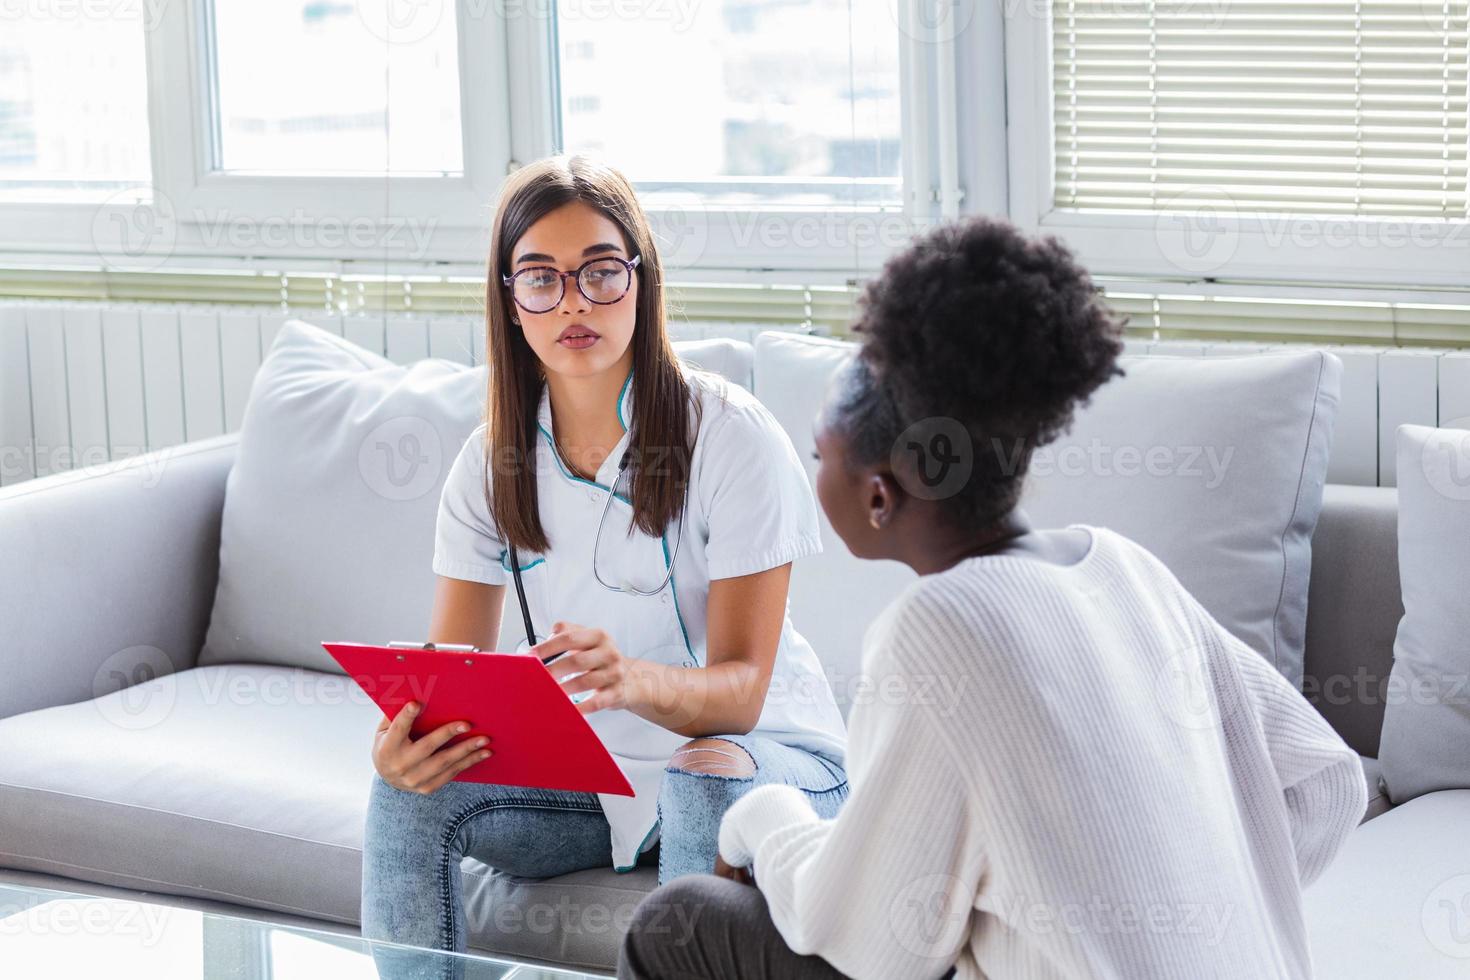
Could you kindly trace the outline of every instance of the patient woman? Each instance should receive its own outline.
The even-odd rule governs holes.
[[[867,634],[863,662],[874,695],[856,704],[849,719],[849,798],[835,819],[820,819],[794,788],[758,787],[733,805],[722,820],[717,871],[665,884],[641,903],[621,953],[623,978],[1234,977],[1254,979],[1310,976],[1300,892],[1323,871],[1366,808],[1366,790],[1359,759],[1294,688],[1259,655],[1220,626],[1153,554],[1112,530],[1079,524],[1034,528],[1017,507],[1029,458],[1070,425],[1074,410],[1115,373],[1121,326],[1067,250],[1055,240],[1026,238],[1004,223],[978,219],[937,228],[891,260],[866,291],[857,327],[862,348],[832,384],[816,428],[818,496],[836,532],[860,559],[898,559],[921,575],[880,616]]]

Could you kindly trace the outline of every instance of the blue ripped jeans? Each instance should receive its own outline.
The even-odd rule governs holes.
[[[430,795],[397,790],[374,773],[365,827],[361,903],[362,934],[365,938],[458,952],[467,952],[470,930],[461,881],[460,861],[468,856],[512,877],[545,878],[584,869],[613,866],[609,829],[596,794],[452,781]],[[819,816],[833,818],[848,794],[847,779],[841,763],[758,735],[718,736],[733,761],[742,762],[741,750],[755,766],[752,776],[730,776],[667,767],[659,795],[660,834],[656,851],[659,884],[684,875],[713,871],[721,816],[736,799],[762,783],[784,783],[801,788]],[[640,855],[639,864],[652,863],[654,851]]]

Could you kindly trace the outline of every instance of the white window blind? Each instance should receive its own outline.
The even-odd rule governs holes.
[[[1276,0],[1129,2],[1125,0],[1057,0],[1052,5],[1056,205],[1063,209],[1147,211],[1215,209],[1237,213],[1286,213],[1464,219],[1467,206],[1467,0],[1394,0],[1390,2],[1283,2]]]
[[[1197,340],[1237,340],[1251,342],[1330,344],[1374,344],[1382,346],[1465,347],[1470,339],[1470,303],[1419,303],[1363,300],[1345,296],[1333,299],[1298,299],[1243,296],[1208,296],[1138,291],[1137,285],[1107,284],[1106,295],[1114,310],[1128,315],[1128,335]]]

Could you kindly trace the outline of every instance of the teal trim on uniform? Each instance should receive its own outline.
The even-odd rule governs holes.
[[[538,422],[538,429],[546,440],[552,456],[559,470],[568,480],[597,488],[605,492],[610,492],[610,488],[597,482],[585,479],[571,473],[565,466],[556,449],[553,436]],[[631,501],[621,494],[615,494],[618,500],[631,506]]]
[[[645,836],[635,854],[634,864],[624,867],[614,867],[615,872],[621,874],[630,872],[636,869],[638,857],[642,854],[649,840],[655,832],[659,829],[660,824],[657,820]]]
[[[500,555],[500,563],[502,568],[508,572],[512,571],[511,567],[508,561],[509,549],[503,549]],[[540,564],[544,563],[545,558],[539,558],[530,563],[522,566],[518,569],[523,572],[535,567]]]
[[[595,487],[607,492],[610,488],[594,481],[590,481],[572,474],[564,465],[555,449],[554,441],[545,428],[538,423],[538,428],[545,439],[559,470],[565,478],[571,481]],[[691,660],[700,666],[698,658],[694,653],[678,605],[677,589],[671,576],[668,583],[673,597],[676,618],[679,624],[684,644]],[[660,538],[666,573],[669,568],[670,558],[665,532]],[[614,494],[618,499],[631,506],[630,500],[620,494]]]
[[[617,401],[616,414],[624,432],[627,432],[627,425],[623,420],[623,411],[624,399],[631,383],[632,375],[631,367],[629,373],[622,387]]]
[[[687,652],[697,666],[702,666],[693,651],[682,616],[679,610],[677,591],[673,576],[669,576],[669,585],[671,592],[676,616]],[[667,572],[669,568],[670,558],[665,534],[660,538]]]

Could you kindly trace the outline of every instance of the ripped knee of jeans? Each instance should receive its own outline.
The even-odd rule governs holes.
[[[667,772],[723,779],[742,780],[753,779],[758,769],[753,758],[741,745],[715,736],[691,740],[674,753],[666,769]]]

